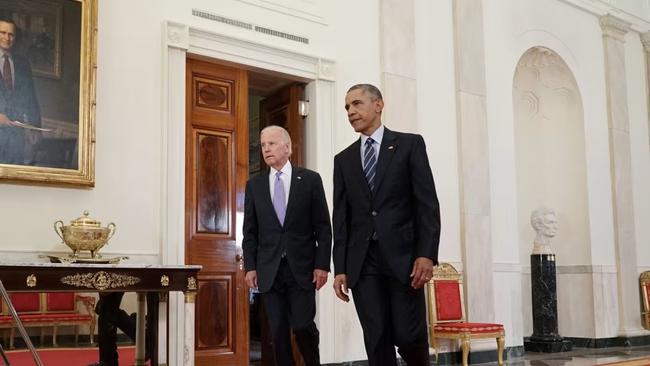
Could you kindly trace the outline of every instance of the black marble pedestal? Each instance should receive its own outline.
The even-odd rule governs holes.
[[[568,351],[572,350],[572,345],[570,341],[564,339],[559,335],[558,328],[557,305],[555,254],[531,254],[531,277],[532,299],[533,321],[533,333],[531,337],[525,338],[524,343],[525,351],[554,353]]]

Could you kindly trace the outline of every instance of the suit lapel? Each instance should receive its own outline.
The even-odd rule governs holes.
[[[396,140],[396,134],[387,128],[385,128],[379,153],[374,188],[374,192],[377,192],[382,182],[385,173],[393,157],[397,147]]]
[[[362,187],[362,190],[367,197],[371,196],[370,188],[363,172],[363,169],[361,161],[361,152],[360,148],[361,144],[361,138],[359,138],[352,146],[350,153],[352,156],[348,157],[348,159],[352,165],[352,171],[356,175],[355,179],[359,181]]]
[[[263,201],[266,206],[267,204],[267,209],[270,210],[271,215],[275,218],[275,222],[276,222],[278,226],[281,226],[273,205],[272,199],[271,197],[269,180],[270,168],[265,171],[265,172],[261,178],[263,178],[260,187],[261,191],[262,190],[261,194],[264,199]],[[285,219],[286,222],[286,216]]]
[[[292,216],[294,206],[298,196],[302,193],[304,184],[302,174],[302,169],[296,166],[292,166],[292,171],[290,188],[285,217],[285,225]]]

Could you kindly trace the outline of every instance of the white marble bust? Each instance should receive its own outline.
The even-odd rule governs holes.
[[[534,245],[532,254],[553,254],[550,245],[550,239],[557,234],[558,226],[558,220],[555,211],[547,207],[541,207],[531,212],[531,224],[536,233],[536,236],[534,240]]]

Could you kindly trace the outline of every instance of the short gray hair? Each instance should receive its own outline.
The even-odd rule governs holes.
[[[371,84],[358,84],[354,85],[348,89],[347,93],[349,93],[354,90],[360,89],[362,90],[369,95],[370,95],[373,100],[383,100],[383,98],[380,90],[375,86]]]
[[[270,130],[276,130],[280,133],[281,137],[284,142],[288,143],[290,152],[291,152],[292,148],[292,143],[290,135],[286,129],[281,126],[277,125],[271,125],[264,127],[260,132],[260,138],[265,131]]]

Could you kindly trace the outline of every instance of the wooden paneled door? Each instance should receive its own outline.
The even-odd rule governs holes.
[[[237,228],[241,226],[245,185],[248,175],[248,128],[247,117],[248,91],[246,71],[234,68],[188,58],[186,74],[186,220],[185,251],[187,264],[199,264],[203,266],[198,278],[198,294],[196,302],[196,365],[248,365],[249,352],[248,337],[248,290],[245,284],[241,251],[241,238],[237,237]]]

